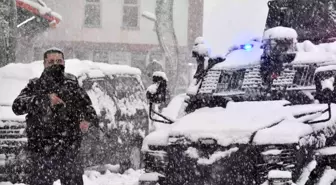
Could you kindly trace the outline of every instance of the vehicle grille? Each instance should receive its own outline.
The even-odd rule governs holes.
[[[296,147],[292,146],[284,145],[280,145],[278,146],[269,146],[263,147],[260,151],[260,158],[257,163],[257,168],[258,174],[260,174],[258,181],[259,182],[263,182],[267,180],[268,174],[269,171],[274,170],[289,171],[294,172],[296,167],[297,167],[298,163],[296,159],[297,157],[297,151]]]
[[[163,175],[165,175],[165,171],[167,168],[168,163],[167,154],[165,147],[152,146],[148,146],[150,150],[145,152],[144,158],[145,170],[147,172],[157,172]]]

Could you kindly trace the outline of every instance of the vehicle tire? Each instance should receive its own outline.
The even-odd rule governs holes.
[[[142,156],[141,149],[141,148],[137,146],[133,146],[129,151],[128,159],[127,157],[125,160],[120,161],[120,173],[124,173],[129,169],[138,170],[142,168],[143,168]]]
[[[134,146],[136,147],[132,147],[130,154],[129,161],[130,159],[130,168],[134,169],[135,170],[141,169],[142,167],[142,159],[141,148]]]

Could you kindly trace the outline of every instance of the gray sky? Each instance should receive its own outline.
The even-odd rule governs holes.
[[[268,11],[267,4],[267,0],[204,0],[204,14],[203,35],[211,48],[213,54],[225,54],[228,48],[234,44],[242,44],[246,41],[254,37],[262,37],[263,31],[266,21]]]

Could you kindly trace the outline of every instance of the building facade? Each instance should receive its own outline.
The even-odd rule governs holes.
[[[165,69],[165,64],[163,54],[160,49],[156,32],[154,22],[142,16],[143,12],[148,12],[155,13],[156,4],[156,0],[56,0],[44,0],[49,7],[62,15],[63,19],[56,29],[50,30],[39,36],[34,39],[33,47],[30,48],[31,52],[25,52],[34,60],[41,60],[42,54],[44,50],[52,46],[62,48],[65,52],[66,58],[75,58],[91,60],[98,62],[104,62],[114,64],[124,64],[133,66],[145,70],[147,64],[155,58]],[[180,57],[183,63],[187,64],[190,57],[190,49],[196,37],[202,35],[203,4],[203,0],[175,0],[174,9],[174,20],[175,30],[180,48],[181,53]]]

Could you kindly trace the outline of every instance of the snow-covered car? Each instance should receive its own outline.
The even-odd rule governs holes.
[[[166,185],[199,184],[247,185],[255,184],[284,185],[296,183],[301,185],[320,184],[336,184],[336,178],[336,124],[336,100],[335,95],[336,55],[331,51],[315,51],[305,52],[298,50],[288,51],[289,47],[277,55],[286,58],[283,54],[296,54],[285,61],[275,60],[268,64],[268,70],[262,67],[267,61],[262,61],[267,53],[267,43],[276,48],[279,47],[270,40],[266,41],[262,48],[257,47],[247,50],[235,50],[227,55],[225,61],[216,64],[205,70],[204,75],[195,83],[194,94],[190,94],[181,107],[174,109],[186,109],[186,115],[182,115],[175,120],[169,119],[163,114],[151,111],[160,117],[164,123],[170,123],[151,133],[144,139],[143,146],[145,169],[146,173],[141,176],[140,183],[157,183]],[[294,42],[295,30],[281,29],[272,33],[276,41],[283,39],[288,46],[300,46]],[[299,67],[309,68],[309,73],[300,72]],[[149,92],[155,97],[158,92]],[[239,81],[239,75],[234,73],[238,73],[243,76]],[[292,70],[291,74],[287,74],[288,70]],[[152,105],[155,101],[149,99]],[[243,99],[237,96],[244,95]],[[295,79],[302,83],[296,83]],[[312,46],[316,48],[323,46]]]
[[[122,65],[113,65],[88,61],[81,61],[76,59],[66,60],[66,71],[77,76],[79,83],[86,91],[90,97],[94,107],[100,118],[100,128],[93,127],[83,140],[82,147],[82,154],[85,167],[96,170],[104,170],[104,164],[111,164],[120,165],[121,170],[125,170],[129,168],[139,169],[141,166],[141,151],[142,141],[148,132],[148,127],[149,121],[148,117],[147,102],[143,85],[140,78],[141,73],[139,69]],[[4,67],[0,68],[0,155],[0,174],[5,175],[11,174],[20,175],[19,166],[13,165],[13,163],[21,163],[24,158],[24,148],[27,141],[24,130],[25,128],[25,120],[24,116],[16,116],[12,111],[11,105],[16,97],[29,81],[27,80],[40,76],[43,70],[42,60],[28,64],[10,64]],[[16,160],[22,157],[22,160]]]

